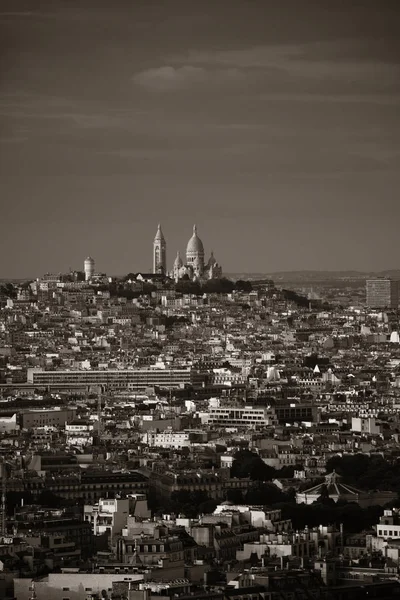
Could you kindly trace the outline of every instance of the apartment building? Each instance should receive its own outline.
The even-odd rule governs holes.
[[[80,447],[93,444],[93,433],[94,427],[93,422],[77,420],[65,425],[66,443],[67,447],[74,446]]]
[[[211,407],[208,411],[199,415],[203,424],[219,427],[252,428],[258,428],[270,426],[276,423],[276,418],[273,409],[269,407],[257,407],[248,406],[244,407]]]
[[[39,387],[58,389],[73,387],[86,387],[99,386],[109,390],[120,390],[125,389],[143,391],[152,387],[160,387],[170,389],[181,388],[192,383],[193,375],[191,368],[173,369],[149,369],[79,370],[54,370],[28,369],[27,382]]]
[[[84,520],[92,524],[93,534],[97,536],[107,534],[110,538],[121,533],[124,527],[126,527],[129,514],[130,499],[126,498],[121,498],[107,499],[101,498],[97,504],[84,506]]]
[[[399,285],[398,281],[383,277],[381,278],[370,279],[366,281],[366,303],[368,307],[375,308],[397,308],[399,301]]]
[[[22,429],[28,429],[40,426],[51,426],[58,427],[63,426],[74,419],[76,414],[76,408],[72,407],[63,408],[59,407],[53,407],[55,408],[31,409],[23,410],[19,416],[19,424]]]
[[[152,431],[148,431],[142,434],[141,439],[142,443],[146,444],[147,446],[152,447],[175,449],[180,449],[184,447],[189,447],[191,443],[191,437],[190,432],[186,431],[180,432],[169,430],[160,432]]]

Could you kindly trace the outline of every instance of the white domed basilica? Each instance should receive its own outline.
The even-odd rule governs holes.
[[[205,253],[203,244],[197,233],[197,228],[195,224],[193,230],[193,234],[189,240],[186,249],[186,262],[184,262],[179,252],[177,253],[170,276],[176,281],[186,276],[193,280],[197,280],[216,279],[222,277],[222,268],[217,262],[212,252],[209,260],[205,263]],[[156,258],[152,264],[157,264]]]

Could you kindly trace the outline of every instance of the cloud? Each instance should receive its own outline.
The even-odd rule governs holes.
[[[400,94],[392,93],[368,93],[350,94],[327,91],[325,93],[309,92],[301,93],[295,92],[287,93],[268,91],[259,95],[260,99],[269,102],[311,103],[328,103],[348,105],[364,105],[364,104],[384,106],[392,106],[396,107],[400,105]]]
[[[26,136],[12,135],[8,136],[0,136],[0,144],[16,144],[23,143],[29,140],[30,139]]]
[[[189,82],[196,82],[204,80],[205,74],[205,70],[200,67],[184,66],[176,68],[168,65],[163,67],[153,68],[140,72],[134,76],[134,82],[144,87],[155,89],[166,89],[175,88]]]
[[[5,12],[0,12],[0,20],[7,19],[15,19],[13,18],[22,19],[52,19],[57,18],[57,14],[49,13],[45,13],[37,11],[7,11]]]
[[[0,93],[0,119],[10,128],[16,128],[24,132],[40,132],[41,137],[45,132],[57,135],[72,135],[77,131],[81,131],[85,129],[115,131],[125,131],[129,128],[136,130],[143,120],[149,117],[149,111],[132,108],[113,108],[106,106],[88,112],[86,104],[65,98],[43,94],[29,93],[17,90],[12,93]]]
[[[382,48],[380,44],[366,45],[362,40],[338,40],[336,41],[300,44],[262,45],[238,49],[210,51],[198,51],[190,52],[188,56],[174,57],[175,63],[182,64],[188,61],[193,65],[208,69],[213,67],[223,69],[233,68],[248,73],[257,73],[280,72],[287,75],[316,80],[334,79],[355,82],[366,82],[378,77],[380,81],[391,83],[395,82],[400,76],[399,65],[392,61],[386,59],[382,55]]]
[[[158,90],[162,91],[169,90],[174,90],[178,88],[182,88],[189,85],[210,83],[212,84],[225,83],[230,81],[234,81],[241,77],[240,71],[236,68],[212,69],[207,69],[203,67],[190,65],[177,66],[168,65],[160,67],[153,68],[137,73],[133,78],[134,83],[150,90]]]
[[[31,11],[19,11],[21,12],[16,11],[12,12],[13,11],[9,11],[5,12],[0,12],[0,18],[5,17],[27,17],[36,16],[36,13],[35,13]]]

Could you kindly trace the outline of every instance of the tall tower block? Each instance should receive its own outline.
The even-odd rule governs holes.
[[[166,249],[166,242],[163,234],[161,229],[161,225],[159,223],[156,235],[154,239],[153,246],[153,274],[165,274],[167,270]]]
[[[94,259],[90,257],[87,257],[84,262],[84,266],[85,278],[86,281],[90,280],[93,276],[94,275],[95,263]]]

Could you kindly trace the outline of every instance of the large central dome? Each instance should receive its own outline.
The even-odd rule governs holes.
[[[189,241],[187,245],[186,253],[187,261],[192,262],[188,259],[193,259],[196,257],[200,258],[204,260],[204,248],[203,244],[201,240],[197,234],[197,228],[195,224],[193,230],[193,234]]]

